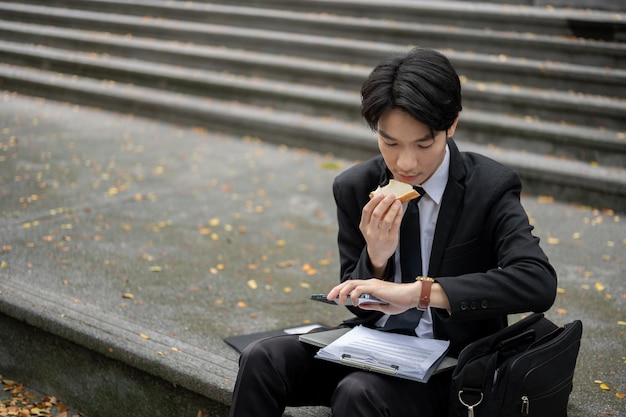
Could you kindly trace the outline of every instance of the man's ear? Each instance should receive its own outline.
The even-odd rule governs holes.
[[[447,138],[451,138],[454,137],[454,136],[459,119],[459,118],[458,114],[457,116],[450,128],[446,130],[446,136]]]

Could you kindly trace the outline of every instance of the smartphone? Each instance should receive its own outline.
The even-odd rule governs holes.
[[[383,304],[388,304],[388,303],[375,297],[368,294],[362,294],[358,300],[358,304],[372,303]],[[314,294],[310,296],[310,300],[318,301],[330,304],[339,305],[338,299],[333,300],[329,301],[326,294]],[[353,305],[352,299],[348,297],[345,305],[349,306]]]

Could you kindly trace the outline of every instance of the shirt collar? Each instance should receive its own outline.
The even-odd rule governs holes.
[[[440,204],[448,181],[450,161],[450,154],[448,146],[447,144],[446,147],[444,159],[433,175],[423,184],[421,186],[429,197],[438,205]]]

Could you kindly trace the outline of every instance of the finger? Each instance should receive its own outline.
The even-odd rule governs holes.
[[[391,196],[387,196],[377,205],[372,214],[370,221],[371,228],[377,232],[388,233],[390,224],[389,219],[394,218],[393,213],[390,218],[387,217],[396,200]],[[391,212],[396,214],[397,207]]]
[[[403,216],[403,211],[402,204],[399,200],[394,200],[387,210],[384,216],[381,220],[381,227],[390,232],[394,232],[398,230]]]
[[[384,196],[382,195],[376,195],[363,207],[362,212],[362,220],[364,220],[369,223],[370,221],[375,208],[377,207],[384,198]]]
[[[376,206],[372,214],[372,217],[382,219],[386,214],[395,201],[397,201],[394,195],[386,195]]]
[[[344,305],[353,288],[354,284],[353,280],[348,280],[332,289],[327,296],[329,300],[337,299],[340,305]]]
[[[344,286],[347,285],[347,281],[345,282],[340,284],[331,289],[327,295],[327,299],[330,301],[335,299],[335,298],[339,297],[339,293]]]

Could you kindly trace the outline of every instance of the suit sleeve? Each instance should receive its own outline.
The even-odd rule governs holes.
[[[338,231],[338,245],[340,261],[340,281],[343,282],[350,279],[368,279],[373,277],[371,263],[367,253],[366,242],[359,228],[362,209],[369,199],[369,191],[376,189],[377,180],[367,181],[368,176],[358,169],[353,171],[349,171],[337,177],[333,183],[333,193],[337,209]],[[356,319],[348,321],[350,325],[374,323],[382,314],[377,312],[367,311],[353,307],[347,307],[351,312],[356,315]],[[386,273],[387,277],[377,277],[383,279],[389,279],[393,274],[393,262],[390,261]]]
[[[556,274],[547,257],[539,245],[539,239],[532,234],[533,228],[520,201],[521,183],[517,174],[510,170],[505,170],[489,182],[489,188],[480,188],[470,184],[466,191],[465,207],[457,225],[457,236],[461,240],[446,248],[442,263],[441,276],[437,277],[451,303],[450,320],[473,320],[531,311],[540,312],[548,310],[553,304],[556,294],[557,281]],[[455,265],[462,265],[465,271],[457,270]],[[442,311],[440,317],[447,316]],[[472,194],[481,196],[475,199]]]
[[[364,199],[359,193],[355,193],[352,188],[341,185],[341,180],[335,180],[333,184],[333,193],[335,200],[337,209],[338,231],[338,244],[340,259],[340,278],[341,282],[350,279],[365,279],[372,278],[373,274],[370,260],[367,251],[366,242],[359,228],[362,209],[368,200]],[[378,277],[376,278],[386,279],[393,275],[393,262],[390,260],[385,277]]]

